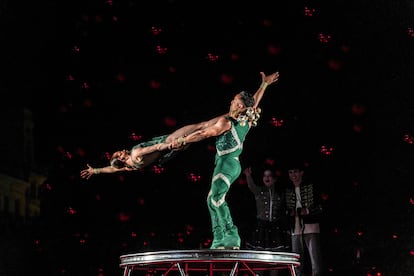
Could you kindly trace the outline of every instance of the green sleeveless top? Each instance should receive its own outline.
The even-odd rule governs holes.
[[[216,148],[218,156],[237,157],[242,153],[243,147],[243,143],[245,140],[246,136],[250,129],[249,123],[243,126],[236,120],[232,118],[228,117],[231,122],[231,129],[223,134],[216,138]]]

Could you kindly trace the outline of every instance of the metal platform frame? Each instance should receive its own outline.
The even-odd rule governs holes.
[[[228,276],[234,276],[240,273],[245,273],[242,275],[255,275],[261,271],[280,270],[285,269],[289,270],[292,276],[296,276],[294,268],[300,265],[298,254],[285,252],[263,251],[241,250],[187,250],[147,252],[123,255],[120,256],[120,268],[123,269],[123,276],[132,276],[132,272],[137,270],[146,271],[146,275],[156,275],[156,273],[161,272],[163,276],[168,276],[172,271],[182,276],[186,276],[191,275],[190,272],[204,272],[204,275],[213,276],[216,271],[217,273],[230,272]]]

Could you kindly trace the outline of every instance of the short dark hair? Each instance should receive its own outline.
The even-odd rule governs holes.
[[[245,91],[241,91],[239,94],[241,99],[246,107],[250,107],[254,106],[255,102],[255,100],[253,96],[249,93]]]
[[[115,168],[120,169],[126,167],[126,164],[122,161],[116,158],[115,158],[110,161],[110,165]]]
[[[297,169],[301,171],[304,171],[305,169],[305,165],[304,161],[300,160],[289,160],[288,162],[287,160],[286,169],[288,170],[292,170]]]

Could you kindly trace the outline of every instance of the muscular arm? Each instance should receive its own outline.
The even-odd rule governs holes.
[[[156,151],[160,151],[167,150],[168,148],[168,144],[166,143],[158,143],[160,144],[155,144],[150,146],[142,147],[136,147],[134,150],[138,153],[136,153],[137,155],[142,157],[143,156],[152,153]]]
[[[186,136],[196,131],[202,130],[208,127],[213,125],[217,122],[219,118],[224,116],[226,115],[221,115],[206,121],[204,121],[197,123],[186,125],[176,130],[170,134],[167,138],[165,142],[158,150],[164,150],[165,148],[165,144],[169,145],[169,144],[180,137]]]
[[[171,144],[180,137],[188,136],[193,134],[198,133],[197,138],[198,139],[202,140],[212,136],[217,136],[222,133],[216,134],[214,132],[219,132],[220,126],[218,123],[221,118],[225,118],[227,114],[223,114],[225,115],[218,116],[209,120],[194,124],[184,126],[179,129],[175,131],[167,137],[166,142],[150,146],[138,148],[134,149],[137,155],[142,157],[143,156],[152,153],[156,151],[161,151],[173,149],[176,149],[176,147],[171,147]],[[204,131],[208,129],[208,133]],[[207,135],[208,137],[202,138]]]
[[[211,127],[217,124],[220,120],[224,119],[224,121],[227,121],[227,119],[225,119],[228,114],[228,113],[221,115],[204,122],[202,128],[201,126],[201,130],[203,130],[207,128]]]
[[[220,135],[231,128],[231,122],[224,116],[220,116],[205,122],[203,128],[188,135],[183,138],[185,140],[181,141],[177,140],[173,141],[171,145],[173,149],[179,148],[183,145],[198,142],[206,139],[211,137],[215,137]]]
[[[263,73],[265,72],[260,72],[262,79],[262,83],[258,89],[253,96],[255,100],[254,108],[257,108],[261,100],[268,85],[269,85],[277,81],[278,81],[279,73],[280,72],[276,72],[267,76]]]

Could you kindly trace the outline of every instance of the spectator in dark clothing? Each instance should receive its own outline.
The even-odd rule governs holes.
[[[262,175],[262,185],[257,185],[252,176],[252,168],[248,167],[244,171],[249,190],[252,192],[255,198],[256,206],[256,225],[251,238],[251,242],[246,242],[246,246],[251,249],[268,250],[285,250],[289,249],[288,232],[285,199],[285,195],[278,182],[278,176],[277,178],[275,168],[264,168]]]
[[[323,275],[320,232],[321,234],[320,223],[322,211],[321,196],[318,191],[317,186],[307,179],[304,178],[304,166],[299,163],[290,165],[287,170],[290,184],[286,189],[286,206],[290,222],[291,240],[292,252],[300,254],[300,258],[301,266],[295,268],[296,272],[296,276],[306,276],[305,272],[310,264],[311,276],[318,276]],[[306,260],[309,256],[309,262]]]

